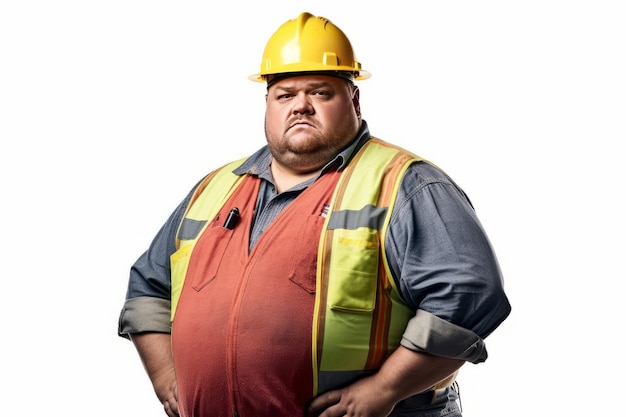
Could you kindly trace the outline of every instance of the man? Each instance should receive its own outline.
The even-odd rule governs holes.
[[[253,155],[215,170],[195,186],[158,233],[150,247],[131,268],[127,297],[120,319],[119,335],[132,339],[168,416],[389,416],[459,416],[454,378],[464,362],[480,363],[488,357],[483,340],[510,314],[496,257],[465,193],[437,167],[406,151],[371,136],[366,122],[360,118],[359,90],[353,81],[370,77],[355,58],[346,34],[328,20],[305,13],[279,27],[266,46],[260,73],[250,78],[267,83],[265,130],[267,145]]]

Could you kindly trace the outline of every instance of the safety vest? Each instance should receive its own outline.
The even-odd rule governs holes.
[[[415,314],[404,302],[393,279],[385,255],[385,235],[395,199],[402,177],[409,165],[423,159],[403,149],[373,137],[357,153],[351,162],[342,172],[334,192],[319,242],[317,259],[315,304],[312,330],[312,364],[314,383],[314,394],[357,378],[361,373],[376,370],[388,355],[398,346],[407,323]],[[172,256],[172,303],[171,318],[173,322],[186,274],[191,252],[196,242],[244,177],[231,172],[247,158],[243,158],[226,165],[208,175],[198,186],[191,199],[177,234],[177,250]]]

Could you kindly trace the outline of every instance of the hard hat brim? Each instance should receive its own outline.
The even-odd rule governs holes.
[[[320,74],[329,73],[332,77],[332,73],[339,71],[324,70],[320,71],[298,71],[282,73],[270,74],[263,74],[259,73],[248,76],[248,79],[255,82],[267,82],[267,76],[279,76],[282,74],[291,74],[288,76],[299,76],[313,74]],[[342,70],[348,72],[359,73],[352,79],[355,81],[363,80],[367,79],[371,77],[371,73],[365,70],[352,71],[348,71]]]

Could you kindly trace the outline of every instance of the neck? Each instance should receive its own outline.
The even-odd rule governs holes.
[[[273,179],[278,193],[285,191],[297,185],[318,175],[321,170],[317,170],[306,172],[295,171],[282,166],[274,159],[270,167]]]

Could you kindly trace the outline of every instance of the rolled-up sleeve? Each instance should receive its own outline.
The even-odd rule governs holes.
[[[401,343],[407,348],[436,355],[461,359],[476,363],[484,361],[487,357],[484,339],[504,321],[510,312],[511,308],[503,287],[503,280],[496,256],[485,232],[469,200],[461,189],[439,169],[426,163],[417,163],[410,167],[403,180],[393,211],[386,239],[386,253],[391,271],[405,301],[416,312],[415,316],[408,324]]]
[[[170,317],[171,301],[156,297],[137,297],[125,301],[122,311],[119,317],[119,322],[118,335],[127,338],[129,334],[147,332],[171,333]]]
[[[416,314],[409,322],[402,338],[401,345],[411,350],[430,353],[445,357],[465,360],[474,363],[479,363],[487,360],[487,353],[484,341],[472,331],[443,320],[424,310],[418,310]]]

